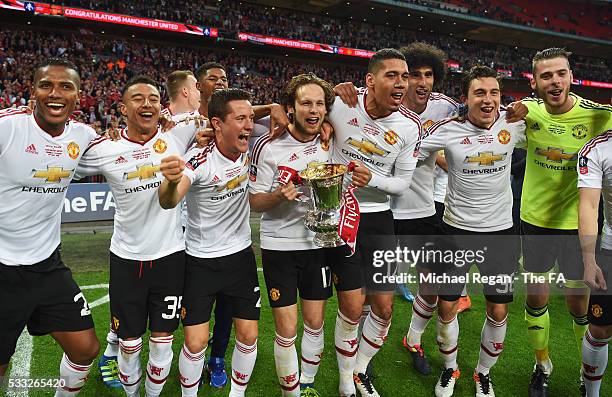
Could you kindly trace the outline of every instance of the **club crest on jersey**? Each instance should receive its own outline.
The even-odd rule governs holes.
[[[78,144],[77,143],[73,141],[68,144],[67,149],[68,155],[69,155],[71,159],[75,160],[79,156],[80,152],[80,148]]]
[[[424,130],[426,130],[434,124],[433,120],[428,120],[426,121],[422,124],[423,131]]]
[[[40,170],[32,169],[32,178],[43,178],[47,182],[54,183],[58,182],[62,179],[70,178],[73,170],[66,170],[62,167],[55,166],[51,166],[44,170]]]
[[[497,161],[503,161],[506,157],[507,153],[495,154],[491,151],[486,151],[484,152],[478,152],[478,156],[466,156],[464,163],[469,164],[476,163],[481,166],[492,166]]]
[[[153,165],[152,163],[148,163],[140,166],[137,166],[135,171],[128,172],[124,173],[123,180],[125,181],[137,178],[139,178],[141,181],[144,180],[155,178],[157,173],[160,172],[160,165]]]
[[[588,129],[586,125],[582,124],[577,124],[579,125],[575,125],[572,129],[572,136],[576,139],[581,140],[585,138],[588,134]]]
[[[241,183],[247,179],[247,174],[245,173],[234,178],[227,182],[225,185],[217,187],[217,191],[230,190],[232,190],[236,188],[241,185]]]
[[[564,161],[571,161],[576,160],[578,156],[577,153],[565,153],[564,149],[552,147],[548,147],[547,149],[537,148],[536,147],[535,154],[546,157],[547,160],[558,163],[562,163]]]
[[[504,145],[509,143],[511,139],[511,135],[509,131],[505,130],[501,130],[498,134],[498,140],[501,144],[505,144]]]
[[[279,290],[275,288],[272,288],[269,293],[271,299],[276,302],[277,301],[280,299],[280,295],[281,295]]]
[[[377,156],[385,157],[391,152],[381,148],[375,143],[369,140],[363,140],[359,141],[349,137],[346,141],[347,144],[356,148],[360,152],[368,156],[379,155]]]
[[[160,154],[164,153],[167,149],[167,144],[164,140],[160,139],[159,139],[154,143],[153,148],[156,153]]]
[[[580,174],[585,175],[583,174],[588,174],[588,158],[584,156],[581,156],[578,161],[579,169]]]
[[[394,131],[390,130],[385,133],[384,138],[385,142],[386,142],[391,145],[393,145],[397,143],[398,137],[396,133]]]

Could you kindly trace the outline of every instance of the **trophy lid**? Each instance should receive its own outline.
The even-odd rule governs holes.
[[[341,175],[345,174],[348,170],[347,166],[342,164],[324,163],[310,163],[307,168],[299,172],[299,176],[303,179],[310,180],[318,180],[332,178]]]

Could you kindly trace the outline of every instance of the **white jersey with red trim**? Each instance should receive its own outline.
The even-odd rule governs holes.
[[[590,188],[601,189],[601,195],[603,200],[604,214],[604,222],[601,243],[602,248],[608,250],[612,250],[612,146],[612,130],[609,130],[592,139],[583,147],[579,153],[578,167],[578,188]]]
[[[358,92],[358,102],[355,108],[348,107],[340,98],[336,97],[332,110],[329,114],[329,118],[334,128],[335,140],[332,153],[333,162],[347,164],[354,160],[362,161],[372,173],[381,177],[392,177],[395,166],[404,170],[414,170],[417,162],[414,152],[421,135],[421,124],[418,116],[403,106],[397,111],[386,117],[376,119],[372,119],[365,109],[365,102],[369,90],[361,88]],[[387,193],[371,186],[367,186],[355,190],[355,196],[359,203],[360,211],[365,213],[386,211],[390,209],[390,201]],[[351,183],[352,179],[350,174],[345,174],[345,188]]]
[[[436,153],[432,153],[428,158],[417,163],[409,190],[404,194],[400,196],[391,196],[391,209],[393,212],[394,219],[417,219],[431,216],[435,214],[434,193],[434,184]],[[425,109],[419,116],[424,130],[425,130],[434,123],[450,116],[457,108],[460,105],[452,99],[442,94],[432,92],[430,96]]]
[[[420,158],[424,158],[444,148],[449,170],[449,181],[445,203],[444,222],[454,227],[475,232],[484,232],[504,230],[513,226],[512,211],[513,200],[510,182],[511,157],[514,147],[522,147],[526,145],[525,126],[523,121],[510,124],[505,121],[505,110],[501,110],[497,119],[489,129],[480,128],[463,118],[449,118],[433,124],[427,131],[428,135],[420,143]]]
[[[34,117],[16,109],[0,110],[0,202],[0,262],[6,265],[32,265],[49,257],[60,243],[61,212],[68,187],[81,156],[88,145],[97,135],[92,128],[74,121],[68,121],[61,136],[53,137],[40,128]]]
[[[331,157],[330,144],[323,144],[318,136],[310,142],[301,142],[294,138],[288,131],[275,140],[269,139],[269,134],[262,136],[254,145],[249,175],[249,193],[268,193],[276,189],[279,185],[277,181],[279,166],[288,167],[299,172],[307,168],[310,163],[321,163],[328,162]],[[294,200],[285,202],[262,214],[260,226],[261,248],[265,249],[282,251],[315,249],[319,248],[313,242],[314,234],[304,226],[304,217],[307,209],[306,205]]]
[[[114,228],[109,251],[122,258],[132,260],[155,260],[186,248],[180,220],[181,213],[180,208],[165,210],[160,206],[158,198],[158,188],[164,179],[160,169],[161,159],[171,155],[182,156],[185,151],[184,144],[177,140],[172,131],[165,133],[158,132],[144,143],[130,140],[125,129],[121,131],[121,140],[115,141],[102,137],[91,143],[85,152],[77,169],[77,177],[98,174],[104,175],[108,182],[115,201]]]
[[[242,154],[235,162],[224,156],[219,150],[214,142],[203,148],[193,148],[185,155],[186,165],[184,173],[191,181],[191,186],[187,194],[188,220],[186,234],[186,241],[187,253],[193,256],[203,258],[215,258],[229,255],[242,250],[251,245],[251,233],[249,221],[250,209],[248,197],[248,179],[249,157],[247,153]]]

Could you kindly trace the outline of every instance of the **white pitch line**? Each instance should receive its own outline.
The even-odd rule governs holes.
[[[15,353],[11,359],[11,370],[9,374],[9,378],[28,378],[30,375],[31,360],[33,347],[33,340],[31,335],[24,329],[18,340]],[[7,391],[7,397],[29,397],[28,389],[17,391]],[[110,299],[108,294],[92,302],[89,306],[91,308],[107,303]],[[81,290],[100,289],[104,288],[108,289],[109,284],[95,284],[95,285],[80,286]]]
[[[18,340],[15,353],[12,357],[11,361],[12,363],[9,378],[26,378],[30,376],[30,371],[32,351],[32,336],[24,329]],[[29,395],[28,389],[16,391],[7,391],[7,397],[28,397]]]

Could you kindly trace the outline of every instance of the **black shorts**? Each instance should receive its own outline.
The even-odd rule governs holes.
[[[173,332],[178,328],[183,292],[183,287],[185,275],[185,251],[180,251],[164,257],[150,261],[140,261],[121,258],[110,252],[110,278],[109,287],[111,314],[111,326],[121,339],[141,337],[146,331],[147,323],[151,332]]]
[[[580,243],[577,230],[567,230],[544,228],[540,227],[521,221],[522,249],[524,269],[528,272],[539,273],[545,273],[553,269],[557,262],[559,266],[559,272],[562,273],[566,280],[582,280],[584,271]]]
[[[597,255],[597,263],[601,268],[606,280],[607,287],[607,291],[596,291],[592,290],[589,301],[588,314],[589,322],[595,325],[606,326],[612,325],[612,251],[602,249],[599,255]]]
[[[79,331],[91,329],[94,325],[86,299],[73,278],[70,270],[61,260],[59,246],[49,258],[34,265],[8,266],[0,263],[0,302],[4,302],[0,315],[0,364],[7,364],[15,351],[18,338],[26,326],[31,335],[43,335],[59,331]]]
[[[262,249],[262,262],[264,275],[267,288],[270,306],[274,308],[289,306],[297,303],[297,289],[301,298],[307,300],[326,300],[332,296],[332,281],[330,264],[327,258],[333,252],[328,248],[290,251],[283,251]]]
[[[438,217],[435,215],[423,218],[409,219],[398,219],[394,220],[395,232],[401,250],[407,249],[410,250],[433,249],[441,242],[439,236],[442,232]],[[424,270],[432,267],[434,263],[426,263],[422,261],[417,261],[416,264],[404,264],[400,265],[401,271],[408,271],[408,267],[416,265],[418,270]]]
[[[201,258],[187,255],[187,262],[185,274],[185,285],[182,316],[183,325],[188,326],[206,323],[210,320],[213,305],[218,294],[224,295],[226,303],[231,306],[232,318],[255,320],[259,319],[261,303],[256,260],[251,246],[238,252],[218,258]]]
[[[483,292],[487,300],[493,303],[510,303],[513,299],[513,287],[518,267],[518,259],[520,248],[520,239],[514,232],[514,228],[491,232],[475,232],[457,228],[443,223],[444,231],[450,237],[445,240],[448,245],[444,250],[450,250],[455,253],[454,259],[444,267],[446,275],[460,280],[464,278],[469,282],[480,282],[483,286]],[[455,301],[459,299],[465,282],[443,282],[438,285],[440,299],[447,301]],[[471,265],[476,265],[479,270],[479,274],[470,274]]]
[[[342,259],[341,265],[347,269],[352,269],[352,274],[357,269],[361,269],[364,284],[360,287],[366,287],[366,293],[387,292],[394,291],[396,286],[395,282],[389,280],[396,276],[397,265],[395,261],[382,263],[379,257],[382,252],[395,251],[397,246],[394,231],[394,222],[392,212],[389,210],[383,212],[363,213],[361,215],[354,255]],[[356,277],[356,273],[352,275],[347,277]]]

